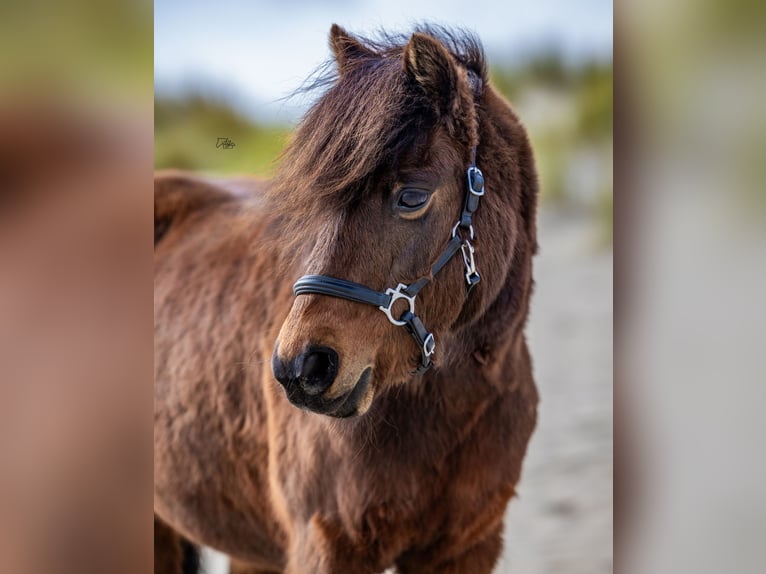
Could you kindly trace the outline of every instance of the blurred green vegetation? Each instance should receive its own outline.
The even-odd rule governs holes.
[[[155,167],[160,168],[176,168],[221,173],[247,173],[267,176],[272,174],[277,156],[286,144],[290,131],[290,127],[265,125],[251,120],[224,102],[207,96],[191,95],[179,100],[156,98],[155,103]],[[234,144],[233,148],[216,147],[219,138],[229,138]]]
[[[568,66],[556,52],[540,54],[519,68],[493,67],[489,73],[493,84],[511,103],[526,126],[534,147],[540,176],[543,199],[547,201],[587,207],[600,216],[605,213],[604,205],[611,205],[612,179],[613,76],[611,63],[590,62],[577,66]]]
[[[568,65],[556,52],[534,56],[521,67],[493,67],[490,72],[491,82],[510,102],[527,127],[535,150],[544,201],[566,207],[589,210],[603,225],[605,238],[611,239],[612,174],[612,62]],[[273,173],[276,159],[286,143],[292,126],[266,124],[252,120],[221,99],[209,95],[189,94],[180,99],[157,98],[155,102],[155,164],[157,168],[179,168],[216,173],[245,173],[268,176]],[[215,147],[220,137],[230,138],[236,145],[232,150]]]

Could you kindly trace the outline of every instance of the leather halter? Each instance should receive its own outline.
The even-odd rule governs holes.
[[[465,268],[465,278],[469,292],[481,280],[475,265],[474,248],[471,242],[475,237],[472,221],[473,214],[478,207],[480,199],[484,194],[484,181],[482,173],[473,162],[467,171],[468,188],[460,218],[453,228],[451,238],[443,252],[430,268],[430,275],[421,278],[409,285],[399,283],[395,289],[388,288],[384,293],[354,282],[323,275],[307,275],[302,277],[294,284],[293,291],[296,296],[308,294],[321,294],[349,300],[378,307],[394,326],[405,326],[416,342],[421,353],[421,362],[414,374],[422,374],[432,366],[431,357],[435,350],[435,342],[433,334],[427,330],[415,313],[415,297],[446,265],[460,250]],[[408,308],[397,320],[392,313],[393,304],[401,299],[408,303]],[[466,238],[461,238],[461,233],[467,234]]]
[[[457,253],[461,252],[465,270],[464,274],[468,292],[481,280],[475,264],[473,241],[475,237],[472,218],[485,191],[483,174],[475,164],[476,146],[471,149],[471,164],[467,170],[467,191],[460,217],[452,229],[451,237],[445,249],[431,267],[430,274],[419,279],[409,285],[400,282],[396,288],[389,288],[384,292],[377,291],[355,282],[323,275],[304,275],[293,285],[294,295],[320,294],[335,297],[378,307],[393,325],[405,327],[415,341],[421,354],[420,365],[412,375],[420,375],[426,372],[433,364],[431,357],[435,350],[435,342],[433,333],[427,330],[415,312],[415,299],[418,294],[447,264]],[[397,319],[393,314],[393,305],[400,300],[406,301],[408,308]],[[469,80],[475,93],[481,91],[481,81],[475,74],[469,73]]]

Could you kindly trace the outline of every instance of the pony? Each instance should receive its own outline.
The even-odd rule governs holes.
[[[412,34],[361,38],[334,24],[330,30],[333,70],[318,80],[325,90],[295,130],[273,179],[211,179],[174,171],[157,173],[155,184],[155,535],[157,572],[179,572],[195,562],[188,549],[204,544],[232,556],[232,571],[253,573],[370,574],[392,569],[400,573],[491,573],[501,552],[505,509],[515,491],[527,445],[536,423],[537,393],[524,331],[531,296],[538,185],[532,149],[526,131],[508,103],[491,87],[480,41],[468,32],[420,25]]]

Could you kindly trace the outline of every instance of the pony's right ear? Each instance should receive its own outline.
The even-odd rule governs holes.
[[[336,60],[339,74],[342,75],[354,62],[364,58],[369,59],[375,57],[376,53],[365,46],[357,39],[337,24],[332,24],[330,31],[330,45]]]
[[[224,203],[235,200],[236,196],[212,184],[178,172],[158,173],[155,177],[154,206],[154,242],[155,246],[174,228],[180,225],[191,215]]]

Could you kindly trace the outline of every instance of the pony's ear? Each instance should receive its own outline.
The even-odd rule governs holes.
[[[414,33],[409,41],[405,46],[403,52],[403,64],[405,72],[419,85],[433,102],[440,114],[448,114],[457,95],[457,69],[452,57],[443,45],[431,36],[420,33]]]
[[[172,229],[181,225],[190,215],[236,199],[234,195],[209,183],[178,172],[158,173],[155,177],[154,206],[154,241],[155,247]]]
[[[330,45],[335,57],[337,64],[339,73],[342,75],[354,61],[364,58],[372,58],[377,54],[365,46],[357,39],[337,24],[332,24],[330,31]]]

